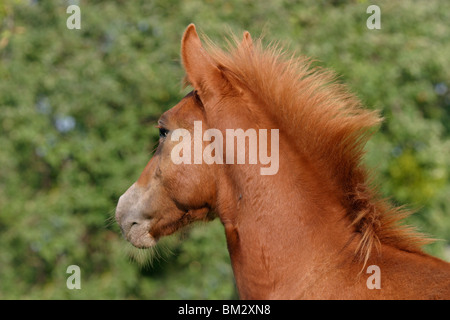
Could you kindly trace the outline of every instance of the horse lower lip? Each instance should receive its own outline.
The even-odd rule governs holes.
[[[154,238],[149,235],[145,236],[143,236],[133,240],[134,241],[129,241],[134,247],[142,249],[147,248],[153,247],[156,243],[157,242]]]

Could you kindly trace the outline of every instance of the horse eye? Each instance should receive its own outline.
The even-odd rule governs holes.
[[[159,135],[161,139],[162,137],[162,139],[166,137],[169,131],[170,130],[168,130],[164,128],[159,128]]]

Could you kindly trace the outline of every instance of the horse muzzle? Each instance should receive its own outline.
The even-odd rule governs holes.
[[[157,241],[151,235],[149,231],[152,224],[152,219],[149,218],[142,214],[144,208],[141,205],[139,188],[133,184],[119,199],[116,209],[115,217],[118,224],[124,237],[128,241],[134,246],[138,248],[148,248],[154,246]]]

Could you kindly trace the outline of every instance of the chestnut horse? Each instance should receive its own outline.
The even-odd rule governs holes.
[[[336,83],[331,72],[312,67],[308,59],[288,57],[276,46],[262,47],[261,40],[253,41],[248,31],[226,51],[209,42],[205,50],[194,26],[190,24],[182,37],[181,54],[187,81],[194,89],[175,106],[163,114],[159,120],[160,136],[159,146],[137,181],[120,197],[116,211],[116,219],[125,237],[136,247],[147,248],[155,245],[159,238],[171,234],[194,221],[219,218],[224,226],[228,248],[239,294],[241,299],[450,299],[450,264],[423,252],[421,247],[430,240],[400,223],[409,212],[390,205],[370,183],[368,172],[361,163],[364,145],[381,120],[377,112],[363,109],[358,100],[342,85]],[[179,149],[179,129],[183,129],[183,140],[194,134],[195,121],[201,121],[201,135],[210,129],[215,129],[216,157],[221,155],[229,137],[225,134],[228,129],[257,130],[278,130],[279,141],[271,140],[266,147],[279,155],[279,167],[274,174],[261,174],[262,162],[240,164],[199,161],[175,163],[173,150],[190,158],[196,156],[185,149]],[[211,139],[201,139],[201,151],[206,151]],[[241,150],[234,148],[234,152],[248,152],[250,142]],[[200,145],[195,140],[186,142],[195,149]]]

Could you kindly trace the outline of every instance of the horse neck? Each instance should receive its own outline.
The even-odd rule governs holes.
[[[278,173],[272,176],[260,176],[258,166],[237,165],[224,167],[219,183],[218,210],[219,216],[224,225],[234,273],[241,298],[271,298],[291,296],[293,292],[302,292],[326,273],[343,261],[351,261],[348,244],[351,234],[347,221],[344,217],[345,212],[331,184],[319,179],[320,175],[306,159],[299,159],[298,155],[292,151],[288,143],[280,141],[280,165]]]

